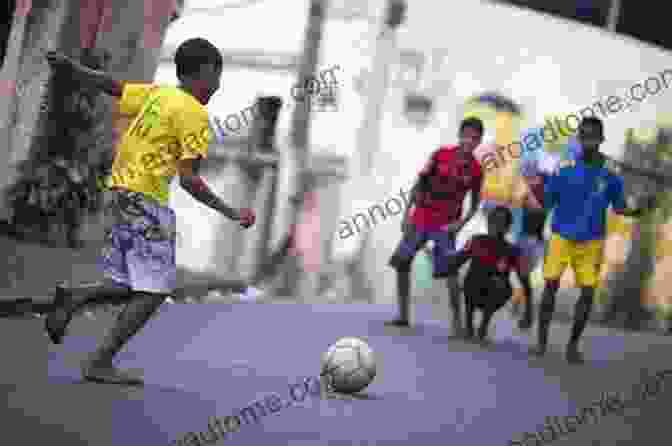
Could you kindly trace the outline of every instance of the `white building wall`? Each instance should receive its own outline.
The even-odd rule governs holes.
[[[399,31],[399,48],[420,51],[427,61],[426,76],[417,87],[436,99],[435,121],[422,132],[406,126],[402,113],[403,87],[394,81],[385,106],[386,114],[382,127],[381,146],[362,209],[398,195],[400,187],[408,189],[422,163],[438,144],[454,143],[464,100],[478,93],[495,90],[510,97],[524,107],[524,126],[540,124],[547,113],[566,113],[580,110],[609,95],[620,95],[633,84],[672,68],[672,55],[660,49],[599,29],[521,9],[474,0],[456,3],[417,0],[410,2],[406,23]],[[313,124],[313,145],[327,147],[335,154],[351,155],[354,149],[355,133],[361,120],[362,101],[354,86],[370,62],[370,45],[365,42],[360,46],[353,39],[371,40],[375,33],[368,24],[361,22],[345,23],[334,21],[326,24],[320,67],[342,66],[336,74],[342,90],[338,112],[318,114]],[[222,92],[213,99],[212,112],[223,118],[252,103],[257,93],[288,95],[295,76],[289,73],[255,73],[246,71],[224,73]],[[670,93],[664,90],[655,95],[650,95],[632,111],[609,115],[605,120],[607,141],[604,148],[608,154],[619,156],[626,128],[651,125],[659,113],[670,110]],[[275,36],[286,35],[287,44],[270,45],[267,36],[254,40],[225,38],[203,19],[195,26],[169,32],[173,41],[198,35],[219,39],[230,47],[279,51],[300,51],[304,6],[296,3],[296,23]],[[394,301],[394,277],[386,263],[400,236],[398,215],[380,222],[373,231],[374,247],[372,270],[376,273],[377,300],[384,303]],[[180,255],[181,261],[198,269],[211,267],[213,252],[208,252],[207,243],[196,243],[197,237],[212,238],[201,229],[218,227],[207,209],[187,211],[191,206],[179,192],[174,195],[175,208],[184,216],[185,228],[198,228],[198,236],[185,235],[185,250]],[[236,11],[236,22],[242,27],[264,12],[261,5],[244,12]],[[353,239],[341,240],[336,233],[334,248],[343,257],[355,250]],[[290,112],[283,111],[279,125],[279,138],[284,144]],[[174,82],[171,65],[163,65],[156,80]],[[340,212],[339,222],[351,217]],[[479,227],[477,221],[465,235]],[[229,185],[222,183],[220,187],[225,190]],[[353,195],[352,201],[363,198]]]
[[[452,8],[448,1],[438,8],[434,2],[410,3],[406,28],[399,31],[399,47],[422,51],[430,62],[432,54],[444,54],[445,58],[438,71],[425,79],[421,88],[437,95],[437,119],[425,136],[413,135],[400,118],[402,91],[398,85],[389,94],[380,152],[376,162],[379,176],[385,177],[385,190],[377,190],[380,202],[398,193],[399,187],[410,184],[427,156],[436,148],[436,143],[454,143],[464,99],[485,91],[499,91],[521,104],[526,111],[525,126],[542,123],[544,115],[551,112],[564,113],[577,111],[603,97],[622,94],[631,85],[672,68],[672,54],[625,37],[614,35],[605,31],[524,10],[482,2],[460,2],[459,8]],[[672,111],[672,91],[661,90],[657,95],[650,95],[630,112],[625,111],[605,117],[606,135],[605,152],[615,156],[620,156],[626,128],[652,125],[658,114]],[[385,266],[400,237],[398,217],[379,224],[373,232],[374,243],[371,270],[375,272],[377,302],[393,302],[396,294],[393,270]],[[667,75],[668,83],[672,87],[672,75]],[[464,235],[475,230],[475,223]]]

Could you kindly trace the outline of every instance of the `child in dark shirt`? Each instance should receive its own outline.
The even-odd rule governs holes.
[[[464,280],[463,289],[466,302],[466,338],[473,338],[474,334],[473,322],[474,314],[477,309],[482,311],[483,317],[478,332],[478,337],[481,342],[485,341],[492,316],[512,298],[512,288],[509,277],[512,270],[516,271],[526,295],[525,313],[519,323],[520,329],[530,329],[532,317],[531,288],[528,269],[525,264],[525,259],[520,249],[509,243],[505,238],[512,223],[512,214],[508,208],[497,206],[487,215],[488,233],[475,235],[467,243],[464,248],[454,255],[446,272],[455,274],[466,262],[471,261]]]

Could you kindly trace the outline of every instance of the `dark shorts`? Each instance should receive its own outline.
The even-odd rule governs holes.
[[[176,248],[176,216],[173,210],[140,193],[116,190],[111,192],[112,201],[106,210],[111,221],[111,225],[107,231],[102,256],[102,267],[105,277],[130,288],[135,291],[170,294],[175,288],[177,275],[175,254]]]
[[[423,248],[426,243],[431,240],[434,242],[432,257],[433,261],[433,272],[435,276],[444,274],[450,265],[449,259],[451,255],[456,254],[456,242],[454,234],[442,231],[425,231],[415,228],[408,231],[403,237],[390,260],[389,265],[398,271],[410,271],[413,260],[418,251]]]
[[[465,279],[464,290],[465,302],[469,305],[484,311],[495,312],[504,306],[512,298],[512,289],[509,279],[501,276],[475,274],[473,275],[468,274]]]

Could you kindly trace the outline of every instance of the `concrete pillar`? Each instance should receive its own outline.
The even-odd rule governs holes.
[[[264,258],[268,253],[268,246],[275,204],[275,191],[278,181],[276,167],[259,167],[249,166],[246,172],[251,189],[251,195],[247,201],[257,214],[256,226],[242,234],[244,240],[236,267],[237,273],[247,278],[257,275]],[[254,108],[257,112],[253,122],[248,148],[250,156],[261,155],[277,155],[276,136],[277,121],[282,107],[282,98],[275,96],[262,96],[257,99]]]
[[[329,274],[330,260],[330,246],[338,224],[338,207],[333,205],[338,202],[340,188],[337,179],[326,173],[315,177],[317,185],[313,191],[316,202],[312,204],[317,207],[312,212],[304,213],[303,217],[313,221],[308,226],[312,239],[310,246],[306,246],[308,252],[303,252],[304,257],[303,262],[308,268],[304,266],[297,298],[305,303],[322,303],[319,296],[321,280],[324,274]]]
[[[372,68],[370,87],[367,92],[362,122],[357,133],[356,151],[353,157],[353,169],[351,181],[347,183],[343,197],[369,198],[363,193],[371,191],[370,185],[373,163],[380,146],[380,126],[385,110],[390,74],[389,66],[397,55],[397,37],[395,31],[405,18],[406,4],[405,0],[387,0],[387,10],[384,24],[377,38]],[[370,303],[377,302],[386,297],[380,279],[380,258],[377,254],[369,228],[354,236],[359,242],[359,252],[358,257],[353,265],[352,295]],[[351,210],[345,215],[353,215],[357,212],[352,207],[352,203],[345,202],[342,210]]]
[[[303,85],[306,80],[314,77],[319,58],[319,51],[323,35],[327,4],[326,0],[310,0],[309,4],[308,19],[306,25],[304,45],[298,76],[298,84]],[[292,119],[290,135],[292,148],[294,152],[294,160],[297,170],[294,176],[293,191],[292,195],[301,196],[310,189],[301,181],[306,177],[302,174],[306,169],[307,163],[310,155],[309,151],[311,107],[301,106],[294,109]],[[286,288],[288,293],[295,296],[299,291],[296,286],[301,280],[299,276],[300,270],[295,257],[291,256],[288,260],[290,264],[285,279]],[[296,224],[300,207],[296,207],[293,211],[290,222],[290,226]],[[304,102],[304,106],[310,103]]]
[[[273,217],[275,205],[275,192],[277,180],[277,175],[275,169],[271,167],[263,167],[259,179],[255,186],[254,196],[252,198],[250,207],[256,212],[257,220],[255,226],[242,234],[244,238],[243,244],[236,268],[237,273],[246,278],[250,278],[258,273],[260,265],[264,258],[269,254],[268,247],[270,236],[271,222]]]
[[[233,208],[249,207],[253,190],[253,186],[245,166],[234,160],[227,163],[224,167],[209,172],[206,178],[216,194],[226,203]],[[215,218],[217,228],[213,242],[216,248],[212,254],[210,264],[213,270],[208,272],[216,274],[224,273],[228,276],[237,270],[239,257],[245,244],[245,235],[239,225],[218,214]]]

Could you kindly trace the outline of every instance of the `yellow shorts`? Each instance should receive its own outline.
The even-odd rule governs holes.
[[[596,288],[599,284],[601,268],[603,262],[605,240],[575,241],[565,239],[553,232],[548,244],[544,265],[544,276],[546,280],[559,280],[569,265],[574,271],[576,282],[578,287],[591,287]]]

